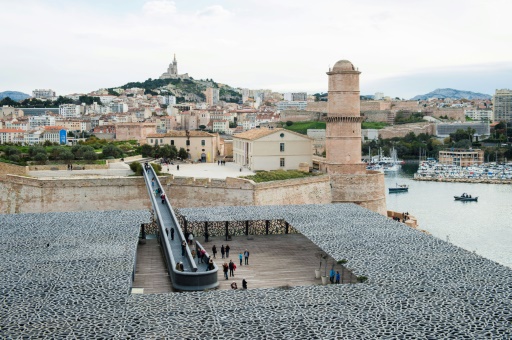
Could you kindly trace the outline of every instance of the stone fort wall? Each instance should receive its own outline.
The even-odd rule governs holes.
[[[117,210],[150,209],[150,203],[147,190],[142,177],[110,177],[87,179],[39,179],[14,175],[6,175],[0,181],[0,212],[9,214],[14,213]],[[322,176],[265,183],[255,183],[248,180],[233,178],[222,180],[162,177],[160,179],[165,188],[172,205],[177,208],[215,206],[309,204],[331,203],[331,196],[328,176]]]

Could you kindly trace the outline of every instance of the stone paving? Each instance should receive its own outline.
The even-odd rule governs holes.
[[[336,259],[345,258],[349,260],[347,266],[360,275],[369,276],[369,283],[357,284],[238,290],[217,290],[201,292],[137,295],[130,295],[131,274],[133,270],[139,225],[150,221],[147,211],[121,211],[2,215],[0,252],[3,256],[0,265],[0,338],[77,338],[158,339],[162,338],[221,339],[293,339],[378,339],[510,339],[512,335],[512,270],[508,268],[352,204],[304,206],[227,207],[180,210],[188,219],[211,220],[284,218],[296,229]]]

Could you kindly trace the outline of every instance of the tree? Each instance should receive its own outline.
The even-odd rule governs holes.
[[[31,146],[30,148],[29,146],[28,152],[30,157],[34,157],[38,154],[42,154],[46,155],[46,153],[47,153],[45,148],[41,146]]]
[[[19,155],[21,153],[18,149],[18,148],[11,146],[9,146],[5,148],[4,151],[6,155],[6,156]]]
[[[47,164],[46,163],[48,159],[48,157],[46,153],[46,152],[44,153],[37,153],[37,154],[33,156],[34,161],[41,165]]]
[[[179,150],[178,155],[179,158],[184,159],[188,159],[188,153],[182,146]]]
[[[83,153],[83,158],[88,161],[93,161],[97,159],[98,157],[98,155],[93,151],[87,151]]]
[[[144,157],[153,157],[153,148],[152,146],[148,144],[143,144],[140,149],[143,158]]]
[[[206,126],[204,125],[199,125],[199,129],[202,130],[206,129]]]
[[[102,157],[105,158],[110,158],[108,157],[116,158],[120,158],[124,155],[123,154],[122,150],[117,147],[113,144],[108,144],[104,146],[102,150]]]
[[[75,158],[73,154],[70,150],[66,149],[64,149],[61,153],[60,151],[58,158],[63,161],[68,162],[72,161]]]
[[[292,126],[293,124],[293,122],[291,121],[287,121],[286,124],[286,126]]]

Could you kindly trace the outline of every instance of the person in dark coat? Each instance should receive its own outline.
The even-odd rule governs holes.
[[[229,245],[226,245],[225,250],[226,254],[226,258],[229,258],[229,253],[230,249]]]
[[[183,240],[181,245],[182,249],[182,256],[185,256],[186,250],[186,242],[184,241]]]
[[[224,245],[221,245],[221,254],[223,260],[225,257],[225,250]]]
[[[171,236],[171,240],[174,240],[174,229],[175,228],[171,227],[171,232],[170,230]]]
[[[214,244],[212,248],[213,258],[216,258],[217,249],[215,245]]]
[[[229,265],[229,275],[233,277],[234,277],[234,271],[235,265],[232,260],[230,260]]]
[[[229,267],[228,263],[225,262],[223,265],[223,271],[225,279],[228,280],[228,273]]]
[[[242,281],[242,289],[247,289],[247,280],[246,282],[245,277]]]

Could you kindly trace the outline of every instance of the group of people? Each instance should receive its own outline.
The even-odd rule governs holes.
[[[226,164],[225,160],[218,160],[218,165],[225,165]]]
[[[235,290],[238,289],[237,284],[234,280],[231,284],[231,289]],[[242,289],[247,289],[247,282],[244,277],[244,279],[242,281]]]
[[[171,240],[174,240],[174,235],[175,231],[173,227],[171,227],[170,232]],[[169,228],[166,228],[165,231],[166,231],[166,235],[169,236]]]
[[[464,192],[461,196],[461,197],[466,198],[472,198],[472,196],[465,193]]]
[[[340,280],[341,276],[339,272],[339,271],[334,272],[334,268],[331,268],[330,273],[330,281],[332,285],[334,283],[339,284],[340,282]]]

